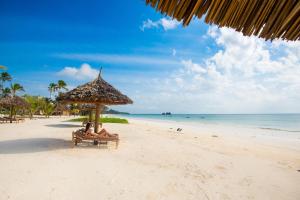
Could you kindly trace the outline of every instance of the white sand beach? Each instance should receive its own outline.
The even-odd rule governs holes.
[[[299,138],[284,141],[263,139],[252,134],[244,137],[225,133],[226,131],[219,128],[207,127],[197,129],[192,127],[169,122],[160,122],[138,119],[130,119],[130,124],[105,124],[104,127],[111,132],[120,134],[120,141],[118,149],[114,148],[114,143],[97,146],[91,145],[83,145],[72,148],[71,141],[71,132],[79,127],[79,123],[64,122],[65,118],[52,118],[48,119],[27,120],[23,123],[15,124],[0,124],[0,199],[12,199],[16,200],[33,199],[77,200],[82,199],[179,199],[252,199],[293,200],[300,199],[300,142]],[[230,128],[236,132],[240,134],[243,130],[235,127]],[[184,128],[182,133],[177,133],[176,127]]]

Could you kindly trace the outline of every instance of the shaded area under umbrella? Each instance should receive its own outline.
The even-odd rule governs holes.
[[[87,111],[89,114],[89,116],[88,121],[90,122],[92,121],[92,117],[93,111],[97,110],[96,109],[96,105],[94,104],[82,104],[79,106],[79,110],[83,111]],[[109,108],[107,106],[103,105],[101,105],[100,108],[100,113],[102,113],[105,109]]]

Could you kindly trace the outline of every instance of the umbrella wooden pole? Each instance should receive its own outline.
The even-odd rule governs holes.
[[[89,115],[89,120],[87,121],[91,122],[92,120],[92,110],[90,110]]]
[[[100,104],[96,104],[96,107],[95,120],[94,132],[97,133],[98,133],[99,123],[100,108]]]
[[[11,106],[10,109],[10,123],[12,123],[13,111],[13,106]]]

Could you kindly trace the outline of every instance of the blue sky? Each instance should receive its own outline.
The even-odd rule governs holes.
[[[20,1],[9,0],[0,2],[0,64],[9,67],[8,72],[14,77],[14,81],[20,83],[25,87],[26,93],[49,96],[47,89],[49,83],[62,79],[66,81],[71,88],[91,80],[95,77],[99,68],[103,66],[103,78],[132,98],[135,103],[129,106],[121,106],[116,109],[137,113],[157,113],[168,111],[179,113],[258,113],[281,112],[300,112],[298,91],[300,87],[300,82],[296,79],[300,74],[299,65],[300,46],[299,42],[289,43],[281,41],[270,43],[254,37],[245,37],[229,29],[218,29],[213,26],[208,26],[201,20],[193,20],[189,27],[183,28],[181,24],[157,13],[142,1]]]

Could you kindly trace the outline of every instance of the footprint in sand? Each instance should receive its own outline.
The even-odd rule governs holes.
[[[224,166],[218,165],[216,166],[215,167],[215,168],[222,171],[226,170],[226,168]]]

